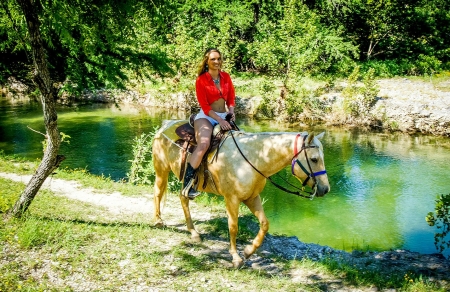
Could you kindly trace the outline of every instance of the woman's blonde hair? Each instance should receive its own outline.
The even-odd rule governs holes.
[[[199,64],[197,72],[199,76],[206,72],[208,72],[208,67],[207,63],[209,59],[209,57],[212,52],[216,52],[219,53],[219,54],[222,59],[222,55],[221,53],[218,49],[214,48],[210,48],[208,49],[207,49],[200,64]]]

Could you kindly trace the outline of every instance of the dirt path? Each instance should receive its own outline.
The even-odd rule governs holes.
[[[46,189],[49,189],[57,194],[62,195],[68,198],[73,199],[100,206],[105,207],[112,213],[118,214],[126,212],[151,214],[150,212],[153,208],[153,202],[146,198],[134,198],[122,196],[120,193],[116,192],[108,194],[104,193],[99,193],[93,189],[87,188],[82,188],[81,184],[75,181],[70,181],[48,177],[42,187]],[[11,173],[0,173],[0,177],[12,180],[18,182],[26,183],[31,179],[31,175],[19,175]]]
[[[150,219],[153,215],[154,206],[153,201],[153,197],[150,195],[143,197],[132,197],[124,196],[118,192],[106,193],[90,188],[84,188],[79,182],[48,177],[41,188],[50,190],[56,194],[75,200],[81,201],[87,203],[106,208],[112,215],[137,214],[144,215]],[[163,210],[164,217],[166,225],[177,225],[184,224],[184,219],[179,202],[176,198],[167,196],[168,203],[164,205]],[[27,183],[31,179],[31,175],[19,175],[12,173],[0,173],[0,177],[12,180],[18,182]],[[198,220],[211,220],[211,213],[195,211],[195,218]]]

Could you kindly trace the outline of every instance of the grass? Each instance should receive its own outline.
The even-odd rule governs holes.
[[[276,267],[276,271],[245,267],[237,271],[230,266],[227,224],[223,200],[205,194],[195,201],[195,208],[218,215],[197,225],[207,240],[200,243],[191,242],[186,231],[175,227],[159,229],[152,226],[148,217],[127,214],[115,215],[100,207],[65,198],[46,190],[41,189],[24,217],[20,219],[0,220],[0,291],[147,291],[153,289],[160,291],[318,291],[340,289],[396,288],[400,291],[445,291],[434,283],[416,274],[394,274],[386,276],[382,271],[369,267],[362,269],[348,263],[326,258],[321,261],[314,261],[307,259],[287,260],[273,256],[264,256],[261,261],[268,261]],[[56,176],[60,178],[79,180],[84,184],[114,191],[128,190],[129,194],[140,194],[143,187],[114,182],[104,177],[96,177],[81,171],[60,170]],[[0,178],[0,198],[4,205],[0,215],[10,208],[24,188],[24,184]],[[35,164],[17,158],[0,156],[0,172],[31,173]],[[255,219],[243,208],[240,219],[240,231],[237,243],[245,244],[256,235],[252,226],[256,224]]]
[[[430,75],[426,76],[409,76],[406,78],[413,80],[417,80],[429,83],[430,82],[432,83],[435,88],[441,91],[446,92],[450,92],[450,71],[444,71],[437,74]]]
[[[72,180],[76,181],[82,185],[104,193],[117,191],[127,196],[140,196],[151,191],[151,187],[141,185],[137,186],[129,184],[124,181],[115,182],[110,177],[102,176],[98,176],[91,174],[85,169],[80,169],[58,168],[55,173],[54,178],[58,178],[66,180]],[[0,172],[32,175],[39,165],[40,161],[39,160],[29,161],[14,155],[4,155],[2,151],[0,151]]]

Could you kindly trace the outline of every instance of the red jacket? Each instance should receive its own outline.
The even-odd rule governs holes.
[[[215,85],[213,80],[210,74],[206,72],[199,76],[196,81],[196,91],[197,99],[199,103],[201,108],[206,115],[209,115],[209,111],[212,109],[211,106],[212,103],[222,98],[224,99],[228,107],[235,107],[235,90],[231,79],[228,73],[221,71],[219,72],[220,78],[220,83],[221,91],[219,91]]]

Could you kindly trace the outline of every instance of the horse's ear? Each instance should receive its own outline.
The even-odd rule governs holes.
[[[309,144],[313,141],[315,135],[313,134],[315,133],[310,133],[312,134],[308,135],[306,142],[306,144],[310,145]]]
[[[322,139],[325,133],[326,132],[323,132],[319,134],[315,137],[320,140],[321,139]]]

